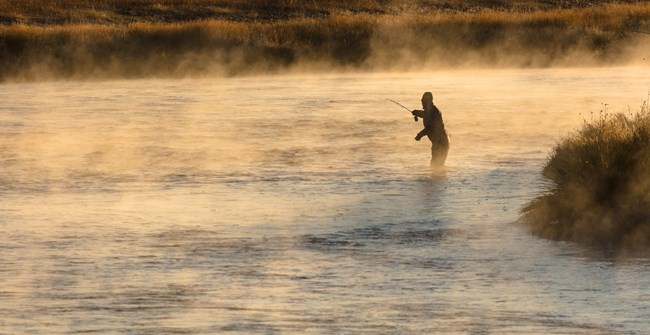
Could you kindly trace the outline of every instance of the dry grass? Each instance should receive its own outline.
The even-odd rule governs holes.
[[[598,120],[586,122],[582,129],[561,141],[555,148],[543,170],[543,175],[550,182],[547,193],[533,200],[524,210],[522,222],[528,225],[534,234],[552,239],[573,241],[615,248],[646,249],[650,247],[650,110],[645,103],[637,115],[608,114],[603,112]]]
[[[223,19],[240,21],[286,19],[304,17],[320,17],[343,13],[395,14],[410,13],[451,13],[456,12],[475,13],[486,9],[509,13],[536,12],[563,9],[573,9],[588,8],[594,5],[633,3],[644,3],[648,1],[629,0],[625,1],[605,0],[597,1],[575,0],[571,1],[561,0],[520,0],[516,1],[488,0],[451,1],[443,0],[350,0],[346,1],[332,0],[254,0],[74,0],[5,0],[0,2],[0,23],[45,24],[119,23],[146,22],[182,22],[206,19]]]
[[[641,35],[631,32],[650,28],[650,2],[618,3],[586,7],[577,2],[571,8],[564,8],[565,1],[552,2],[479,0],[463,2],[399,0],[316,1],[172,0],[64,0],[55,1],[33,0],[5,0],[0,4],[0,64],[0,80],[34,80],[54,78],[85,78],[243,74],[247,73],[321,68],[377,70],[453,66],[514,66],[519,67],[587,64],[592,65],[626,62],[628,56],[622,54]]]

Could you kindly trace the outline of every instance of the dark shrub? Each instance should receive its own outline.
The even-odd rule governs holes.
[[[522,222],[530,227],[533,234],[552,239],[572,241],[615,248],[635,249],[650,247],[650,113],[646,102],[635,116],[603,114],[598,120],[585,123],[582,129],[575,132],[557,144],[543,169],[543,175],[548,182],[547,192],[533,200],[523,209]]]

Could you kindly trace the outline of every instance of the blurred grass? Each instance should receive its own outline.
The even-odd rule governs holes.
[[[557,144],[543,169],[543,175],[549,183],[547,192],[533,200],[523,209],[522,222],[529,226],[533,234],[551,239],[572,241],[613,248],[636,249],[646,249],[650,247],[650,110],[646,101],[637,114],[609,114],[604,110],[597,120],[586,122],[583,127]]]
[[[604,1],[602,5],[592,5],[587,1],[514,1],[480,0],[453,2],[438,0],[365,0],[339,1],[257,0],[97,0],[3,0],[0,6],[0,80],[74,79],[157,76],[231,75],[300,69],[316,71],[322,69],[401,70],[426,67],[479,66],[536,67],[559,65],[597,65],[626,62],[627,47],[635,44],[640,34],[632,32],[650,28],[650,2],[617,3]]]

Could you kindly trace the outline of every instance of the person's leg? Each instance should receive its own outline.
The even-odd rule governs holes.
[[[444,165],[448,154],[449,146],[448,141],[437,140],[432,136],[428,136],[432,143],[431,150],[431,166],[439,167]]]
[[[443,166],[446,160],[448,153],[448,148],[432,144],[431,149],[431,159],[430,164],[435,167],[439,167]]]

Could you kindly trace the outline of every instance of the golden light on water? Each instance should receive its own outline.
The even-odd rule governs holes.
[[[514,224],[521,206],[541,189],[539,170],[554,142],[606,104],[624,110],[631,101],[643,101],[649,84],[643,68],[496,71],[447,71],[424,73],[301,75],[195,80],[143,80],[85,83],[5,84],[0,92],[1,187],[0,231],[6,238],[0,253],[1,282],[0,333],[138,332],[207,334],[228,332],[251,333],[383,333],[487,332],[500,333],[604,333],[645,331],[646,313],[647,259],[621,261],[604,254],[591,254],[578,246],[536,239]],[[423,91],[432,91],[451,137],[451,149],[445,171],[434,175],[429,169],[429,144],[412,140],[421,127],[407,113],[384,99],[391,98],[415,109]],[[614,308],[621,319],[610,319]]]

